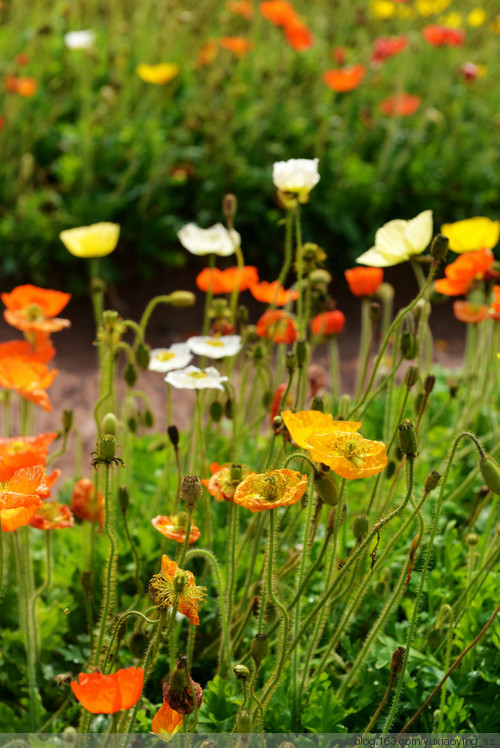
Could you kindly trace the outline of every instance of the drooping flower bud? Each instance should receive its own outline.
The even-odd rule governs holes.
[[[339,493],[337,485],[329,473],[318,473],[314,475],[315,486],[317,491],[323,502],[332,507],[337,506],[339,498]]]
[[[120,486],[118,490],[118,503],[121,511],[124,515],[127,511],[129,503],[129,489],[125,486]]]
[[[233,667],[233,671],[235,674],[238,680],[246,681],[250,674],[248,667],[242,664],[238,664]]]
[[[174,425],[169,425],[167,431],[168,435],[171,443],[174,448],[177,448],[179,443],[179,432],[176,426]]]
[[[211,403],[209,411],[211,420],[217,424],[221,419],[223,414],[223,407],[220,401],[216,400]]]
[[[117,429],[117,421],[116,416],[112,413],[106,413],[103,418],[101,425],[103,433],[108,434],[116,435]]]
[[[324,413],[325,411],[325,405],[324,400],[323,398],[319,396],[315,396],[311,401],[310,409],[318,411]]]
[[[426,394],[429,395],[431,394],[434,388],[436,380],[436,377],[433,375],[428,375],[424,380],[423,385],[423,389]]]
[[[414,421],[410,419],[405,419],[398,425],[398,442],[401,452],[409,457],[415,457],[418,453],[418,445]]]
[[[445,261],[449,246],[449,241],[448,237],[442,234],[437,234],[433,239],[430,247],[430,251],[432,258],[437,261],[444,260]]]
[[[368,518],[365,514],[361,514],[354,518],[353,529],[353,534],[356,539],[361,540],[368,534],[369,524]]]
[[[62,418],[63,427],[63,431],[67,433],[71,430],[73,423],[73,410],[64,410]]]
[[[181,497],[185,503],[187,508],[192,511],[195,507],[201,496],[202,490],[202,485],[198,476],[192,475],[187,475],[182,480],[180,488]]]
[[[254,637],[251,643],[250,650],[251,656],[258,667],[261,664],[267,655],[268,651],[268,638],[266,634],[261,633],[257,633]]]
[[[410,366],[407,370],[405,375],[404,382],[405,385],[408,390],[414,386],[418,380],[418,367]]]
[[[175,307],[180,308],[185,308],[190,307],[194,305],[196,301],[196,297],[192,292],[180,290],[177,290],[169,294],[169,304]]]
[[[432,492],[436,488],[439,483],[441,476],[438,472],[433,470],[433,471],[429,472],[426,477],[424,481],[424,490],[428,493]]]
[[[135,360],[140,369],[147,370],[150,362],[150,349],[147,345],[143,343],[139,343],[135,352]]]
[[[390,666],[392,676],[400,673],[402,668],[406,651],[405,647],[399,645],[394,651],[392,655]]]
[[[479,466],[481,474],[485,483],[492,492],[500,496],[500,469],[497,463],[491,456],[486,455],[480,459]]]
[[[263,616],[265,623],[271,625],[277,620],[278,614],[276,606],[271,602],[273,601],[268,600],[265,605],[264,612]]]
[[[137,380],[138,375],[137,370],[134,364],[130,363],[125,367],[124,374],[124,379],[129,387],[133,387]]]
[[[225,407],[224,412],[225,410],[225,415],[229,420],[233,419],[234,412],[233,401],[232,399],[228,397],[226,401]]]
[[[235,195],[231,193],[228,193],[224,195],[222,202],[222,211],[224,216],[228,219],[232,219],[236,215],[237,209],[237,199]]]
[[[132,633],[128,641],[128,647],[132,655],[140,660],[143,657],[149,645],[150,637],[144,632],[138,631],[133,633]]]

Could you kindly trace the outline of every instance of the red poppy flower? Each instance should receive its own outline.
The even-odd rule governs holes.
[[[478,280],[482,280],[491,268],[494,262],[494,255],[490,249],[484,249],[482,250],[469,252],[461,255],[453,262],[448,265],[445,269],[445,278],[436,281],[434,285],[436,291],[444,295],[451,296],[466,294],[474,282]]]
[[[258,336],[272,340],[277,343],[283,343],[290,344],[296,341],[298,334],[298,327],[296,319],[293,315],[281,310],[267,310],[258,321],[256,329]]]
[[[141,668],[130,667],[126,669],[120,669],[113,674],[105,675],[101,673],[79,673],[78,681],[71,681],[71,687],[75,696],[85,709],[94,714],[113,714],[123,709],[128,709],[135,705],[141,696],[145,671]]]
[[[383,269],[371,267],[356,267],[345,271],[345,276],[352,294],[359,297],[375,294],[383,280]]]
[[[285,24],[285,38],[292,48],[297,51],[304,51],[312,47],[314,43],[314,38],[311,32],[304,24],[299,21],[293,21]]]
[[[226,3],[227,10],[238,15],[240,15],[248,20],[253,17],[253,3],[249,0],[229,0]]]
[[[53,432],[45,432],[36,436],[28,437],[20,437],[0,438],[0,483],[8,480],[17,470],[38,465],[45,466],[49,446],[58,435]]]
[[[43,466],[39,465],[34,467],[23,468],[14,472],[12,476],[0,485],[0,510],[7,509],[15,509],[34,505],[38,506],[42,500],[50,495],[50,491],[46,481],[45,470]]]
[[[459,46],[463,44],[466,36],[464,31],[456,28],[438,25],[428,25],[423,29],[422,33],[426,41],[433,46]]]
[[[1,299],[7,308],[4,312],[4,317],[8,324],[25,332],[38,331],[48,333],[55,332],[70,326],[70,321],[65,319],[57,319],[56,316],[69,302],[71,295],[60,291],[49,290],[26,284],[15,288],[9,293],[1,293]]]
[[[30,522],[31,526],[42,530],[46,530],[69,528],[73,527],[74,520],[72,512],[68,506],[54,501],[46,501],[39,505],[34,516]]]
[[[340,69],[326,71],[323,75],[324,82],[331,88],[337,92],[345,92],[353,90],[359,86],[365,75],[366,70],[364,66],[360,64],[356,64]]]
[[[220,39],[220,45],[221,47],[230,51],[236,56],[240,58],[245,56],[254,46],[253,42],[242,37],[233,37],[225,36]]]
[[[265,0],[259,3],[259,9],[263,16],[272,23],[278,26],[286,26],[298,21],[298,17],[291,3],[284,0]]]
[[[344,327],[346,319],[344,314],[339,310],[330,311],[318,314],[315,318],[310,321],[310,327],[313,334],[317,336],[326,337],[341,333]]]
[[[409,116],[413,115],[419,108],[421,103],[421,98],[415,95],[411,95],[405,92],[401,92],[387,98],[381,102],[380,107],[381,111],[387,116],[392,116],[396,117]]]
[[[105,517],[105,496],[99,491],[96,496],[94,482],[87,478],[82,478],[74,485],[71,502],[71,507],[73,514],[81,519],[94,523],[99,523],[102,530]]]
[[[476,304],[466,301],[455,301],[453,305],[454,316],[460,321],[467,323],[471,323],[476,324],[486,319],[490,316],[490,311],[488,305]]]
[[[151,520],[152,525],[167,538],[183,544],[186,537],[186,517],[185,513],[180,513],[179,515],[165,516],[160,515]],[[191,545],[201,537],[201,533],[198,527],[192,523],[189,536],[188,545]]]
[[[197,275],[196,284],[199,289],[204,292],[208,292],[211,282],[212,288],[212,293],[216,295],[221,294],[231,293],[237,284],[240,292],[248,289],[259,282],[257,268],[253,266],[245,266],[240,269],[236,266],[223,270],[206,268]]]
[[[176,711],[169,705],[167,701],[163,700],[163,704],[154,716],[151,725],[151,731],[161,739],[163,734],[167,734],[171,737],[178,732],[182,725],[182,714]]]
[[[371,62],[380,62],[401,52],[408,46],[408,39],[405,35],[400,37],[380,37],[375,40],[373,51],[371,58]]]
[[[271,282],[261,281],[261,282],[251,285],[249,290],[255,299],[263,303],[273,304],[277,306],[284,306],[290,302],[298,299],[299,295],[298,291],[285,290],[279,285],[278,281]]]

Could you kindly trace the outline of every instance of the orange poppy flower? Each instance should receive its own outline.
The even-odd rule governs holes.
[[[177,604],[177,611],[186,616],[193,625],[199,625],[199,619],[198,612],[200,604],[206,600],[205,587],[196,586],[193,573],[189,571],[180,569],[175,561],[171,560],[167,555],[163,555],[161,562],[161,572],[153,576],[149,584],[149,594],[154,604],[160,609],[172,607]]]
[[[456,28],[438,25],[428,25],[423,29],[422,33],[426,41],[433,46],[459,46],[463,44],[465,40],[465,32]]]
[[[38,465],[45,465],[48,452],[48,447],[57,436],[55,432],[45,432],[36,436],[28,437],[22,437],[0,438],[0,483],[8,480],[17,470]]]
[[[120,669],[113,674],[105,675],[99,672],[89,673],[80,673],[77,681],[72,681],[70,685],[75,696],[85,709],[94,714],[113,714],[123,709],[128,709],[135,705],[141,696],[144,678],[144,672],[143,668],[130,667],[125,669]]]
[[[169,516],[158,516],[151,520],[153,526],[166,537],[180,543],[184,543],[186,536],[186,513],[179,513],[181,514]],[[190,546],[201,537],[201,533],[198,527],[192,523],[188,543]]]
[[[47,530],[69,528],[73,527],[74,519],[72,512],[68,506],[54,501],[44,501],[37,509],[35,514],[30,522],[30,526],[43,530]]]
[[[298,16],[291,3],[284,0],[265,0],[259,3],[259,8],[262,15],[272,23],[278,26],[287,26],[298,20]]]
[[[380,107],[383,114],[393,117],[412,116],[419,108],[421,103],[421,99],[419,96],[411,95],[405,92],[401,92],[387,98],[381,102]]]
[[[310,321],[310,329],[315,336],[327,337],[341,333],[344,327],[346,319],[344,314],[339,310],[332,310],[332,311],[321,313]]]
[[[299,291],[286,290],[279,285],[278,281],[271,282],[261,281],[250,286],[250,291],[256,300],[264,303],[273,304],[277,306],[283,306],[298,299],[299,295]]]
[[[241,477],[237,480],[231,480],[231,467],[232,463],[227,463],[223,465],[219,465],[217,470],[213,473],[211,477],[205,484],[210,495],[218,501],[232,501],[237,485],[251,473],[248,467],[242,465]]]
[[[488,305],[477,304],[466,301],[455,301],[453,305],[454,316],[460,321],[467,323],[471,323],[476,324],[486,319],[490,316],[490,311]]]
[[[94,482],[87,478],[82,478],[76,482],[73,490],[71,502],[71,509],[74,515],[84,520],[94,523],[99,523],[102,530],[105,517],[105,496],[99,491],[96,497]]]
[[[240,15],[248,20],[253,17],[253,3],[249,0],[228,0],[226,3],[227,10],[238,15]]]
[[[259,336],[272,340],[277,343],[282,343],[291,344],[298,338],[298,327],[296,319],[293,315],[281,310],[267,310],[257,322],[256,331]]]
[[[37,361],[43,363],[48,363],[55,355],[55,348],[50,342],[47,336],[42,333],[35,336],[35,343],[34,347],[26,340],[21,340],[9,341],[0,344],[0,360],[10,358]]]
[[[24,359],[9,358],[0,360],[0,385],[6,389],[15,389],[23,397],[35,403],[49,412],[52,408],[49,398],[45,390],[50,386],[58,373],[56,369],[50,371],[45,364],[37,361],[28,361]]]
[[[377,63],[379,63],[399,53],[408,47],[408,39],[405,35],[400,37],[380,37],[375,40],[371,61]]]
[[[284,28],[285,32],[285,38],[292,48],[297,51],[304,51],[312,47],[314,43],[314,38],[311,32],[304,24],[299,21],[293,21],[286,24]]]
[[[167,742],[179,731],[182,726],[182,714],[174,710],[164,698],[162,705],[156,713],[153,718],[151,725],[152,732],[158,737]]]
[[[214,41],[206,41],[202,46],[199,53],[198,58],[198,66],[204,66],[209,65],[213,63],[219,51],[219,46],[218,42]]]
[[[445,278],[436,281],[434,285],[435,290],[439,293],[450,296],[466,294],[475,281],[482,280],[488,271],[492,268],[494,261],[494,255],[490,249],[485,249],[462,254],[445,268]]]
[[[323,79],[326,84],[336,92],[345,92],[353,90],[359,86],[365,75],[366,71],[365,67],[360,64],[356,64],[340,69],[335,69],[327,71],[323,74]]]
[[[196,284],[199,289],[204,292],[208,292],[211,282],[212,288],[212,293],[216,295],[221,294],[231,293],[238,283],[238,288],[239,292],[247,290],[253,285],[258,284],[258,269],[254,266],[245,266],[240,269],[236,266],[223,270],[206,268],[197,275]]]
[[[40,504],[41,500],[48,497],[50,493],[49,487],[46,480],[45,470],[43,466],[40,465],[32,467],[24,468],[15,471],[9,479],[0,485],[0,510],[7,509],[13,509]]]
[[[30,76],[20,77],[17,80],[17,85],[16,90],[19,96],[28,98],[32,96],[36,93],[37,89],[37,82],[35,78]]]
[[[32,505],[15,509],[2,509],[0,512],[1,527],[3,532],[12,532],[21,527],[29,525],[32,518],[33,518],[42,502],[39,502]]]
[[[48,333],[55,332],[70,326],[70,320],[56,318],[57,314],[67,305],[71,297],[68,293],[40,288],[30,284],[15,287],[11,293],[1,293],[1,299],[7,308],[4,312],[4,317],[8,324],[25,332],[40,331]]]
[[[497,285],[493,286],[494,299],[490,311],[490,317],[496,320],[500,320],[500,286]]]
[[[368,440],[357,433],[362,423],[357,422],[343,421],[334,421],[332,416],[318,411],[302,411],[295,413],[284,411],[281,415],[292,438],[298,446],[308,450],[312,460],[328,465],[337,475],[347,479],[354,479],[370,476],[381,472],[388,465],[385,445],[381,442]]]
[[[243,37],[233,37],[225,36],[220,39],[220,45],[221,47],[230,51],[237,57],[241,58],[245,56],[254,46],[253,42]]]
[[[379,287],[383,281],[383,269],[375,267],[356,267],[345,271],[345,276],[352,294],[359,297],[371,295],[375,294]]]
[[[263,474],[252,474],[239,484],[234,495],[235,503],[248,509],[253,513],[295,504],[301,499],[307,489],[308,483],[308,476],[289,469],[281,469],[279,470],[267,471]]]

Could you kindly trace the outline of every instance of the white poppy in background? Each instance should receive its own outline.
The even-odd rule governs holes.
[[[189,366],[185,369],[179,370],[169,372],[165,378],[166,382],[176,388],[183,389],[213,389],[224,390],[222,383],[228,380],[228,377],[222,375],[213,367],[208,367],[202,370],[194,366]]]
[[[189,365],[193,357],[186,343],[178,343],[172,345],[168,348],[163,348],[153,349],[150,354],[149,370],[161,373],[165,373],[172,370],[185,368]]]
[[[214,359],[218,359],[237,355],[242,347],[241,337],[238,335],[228,335],[226,336],[197,336],[189,338],[186,342],[192,352],[200,356],[204,356]]]
[[[409,260],[412,256],[422,253],[431,241],[433,228],[431,210],[426,210],[410,220],[393,220],[387,223],[375,233],[375,246],[357,258],[356,262],[373,267],[389,267]]]
[[[95,32],[91,30],[83,30],[77,31],[69,32],[63,37],[67,48],[75,50],[78,49],[88,49],[93,47],[95,42]]]
[[[318,168],[319,158],[313,159],[291,159],[274,163],[273,168],[273,181],[275,186],[281,191],[296,194],[298,198],[299,202],[307,202],[310,192],[320,179]]]
[[[213,253],[219,256],[229,256],[234,254],[236,246],[240,246],[241,237],[234,229],[230,233],[220,222],[207,229],[202,229],[193,223],[189,223],[178,232],[178,237],[182,245],[193,254],[201,256]]]

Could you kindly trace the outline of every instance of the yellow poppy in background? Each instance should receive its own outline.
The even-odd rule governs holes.
[[[87,258],[93,258],[105,256],[111,253],[116,247],[118,242],[120,230],[120,225],[108,222],[101,222],[88,226],[84,226],[63,231],[59,235],[61,240],[70,253],[78,257]]]
[[[150,65],[142,63],[137,66],[136,71],[140,78],[146,82],[158,85],[165,85],[178,75],[180,69],[178,63],[161,63],[154,65]]]
[[[441,226],[441,233],[448,237],[449,241],[449,248],[453,251],[459,254],[484,249],[492,249],[498,243],[500,236],[500,221],[494,221],[486,217],[474,217]]]

